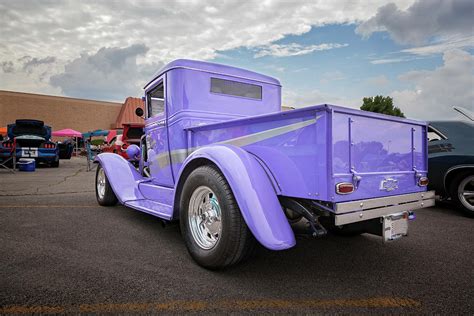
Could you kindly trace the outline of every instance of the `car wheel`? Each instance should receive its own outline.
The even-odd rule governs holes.
[[[245,222],[228,183],[218,169],[212,166],[203,166],[194,170],[189,176],[184,185],[180,201],[180,221],[181,231],[189,253],[198,264],[209,269],[221,269],[241,262],[250,256],[256,242]]]
[[[451,197],[454,202],[460,207],[464,214],[470,217],[474,217],[474,174],[470,173],[464,173],[459,175],[452,181],[450,189],[451,193]]]
[[[110,184],[104,170],[99,163],[97,167],[95,188],[96,190],[96,197],[99,205],[104,206],[113,206],[117,204],[118,200],[110,185]]]
[[[54,168],[58,168],[59,166],[59,160],[57,161],[55,161],[50,164],[50,166]]]

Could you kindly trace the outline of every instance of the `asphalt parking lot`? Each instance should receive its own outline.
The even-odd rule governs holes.
[[[75,158],[70,161],[61,161],[60,169],[40,168],[33,173],[0,171],[0,314],[81,312],[88,313],[151,313],[155,312],[176,313],[188,312],[199,313],[319,313],[474,314],[473,248],[474,222],[446,205],[418,211],[416,220],[410,224],[410,236],[394,243],[383,244],[379,237],[365,235],[349,238],[330,236],[320,239],[299,239],[296,247],[288,251],[274,252],[259,247],[251,261],[225,271],[213,272],[200,268],[190,258],[181,239],[178,225],[162,226],[160,219],[120,206],[107,208],[96,205],[94,189],[94,172],[86,172],[86,160]]]

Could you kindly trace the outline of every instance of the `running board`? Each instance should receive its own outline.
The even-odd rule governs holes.
[[[173,210],[172,206],[153,201],[149,200],[134,200],[132,201],[128,201],[123,204],[126,206],[132,208],[139,211],[144,212],[162,219],[168,220],[168,221],[172,219]]]

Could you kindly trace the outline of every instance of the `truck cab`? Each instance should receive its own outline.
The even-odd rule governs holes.
[[[157,216],[167,221],[178,220],[189,252],[199,265],[212,269],[222,268],[243,261],[256,241],[272,251],[286,249],[295,246],[296,223],[303,223],[304,232],[316,237],[324,236],[329,229],[337,233],[371,233],[381,236],[384,241],[395,240],[407,235],[409,219],[414,219],[413,210],[434,205],[434,193],[427,191],[427,123],[325,104],[281,112],[281,85],[277,79],[239,68],[200,61],[176,60],[158,71],[145,87],[145,113],[145,133],[139,147],[130,146],[127,151],[130,162],[114,154],[102,154],[97,157],[96,195],[100,205],[112,205],[118,203]]]
[[[148,166],[152,177],[161,185],[173,187],[183,161],[186,156],[189,138],[192,133],[186,128],[279,112],[281,108],[281,87],[279,81],[270,77],[249,71],[228,66],[190,60],[176,60],[161,69],[145,87],[146,108],[145,113],[145,129]],[[173,155],[163,155],[169,151]]]

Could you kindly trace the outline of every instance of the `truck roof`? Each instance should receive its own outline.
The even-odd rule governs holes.
[[[256,81],[280,86],[280,82],[275,78],[251,71],[244,69],[220,64],[208,62],[194,60],[184,59],[178,59],[169,63],[160,69],[153,75],[152,79],[145,85],[145,89],[157,78],[166,72],[176,68],[188,69],[229,76],[238,78],[242,78]]]

